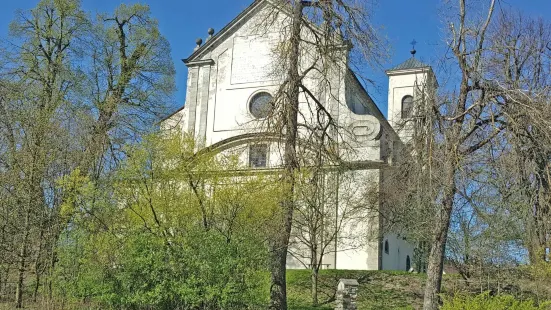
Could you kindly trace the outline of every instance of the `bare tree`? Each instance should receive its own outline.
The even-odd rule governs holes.
[[[364,8],[366,4],[355,1],[330,0],[326,1],[279,1],[270,1],[270,5],[274,7],[272,18],[267,18],[257,28],[266,30],[279,16],[283,16],[283,41],[274,60],[275,67],[283,77],[281,85],[274,99],[274,109],[267,121],[267,130],[280,136],[282,141],[283,166],[282,183],[287,193],[280,203],[282,208],[281,234],[275,236],[270,246],[272,253],[270,303],[270,309],[287,309],[285,275],[286,259],[296,203],[295,198],[296,177],[301,166],[307,161],[302,155],[317,149],[325,157],[335,161],[339,154],[335,152],[340,136],[343,132],[335,118],[339,103],[346,106],[346,102],[340,102],[337,90],[341,87],[342,77],[347,75],[351,58],[348,50],[353,46],[352,55],[372,63],[378,63],[386,51],[386,45],[376,43],[381,42],[371,24],[369,11]],[[301,97],[309,103],[304,110],[299,103]],[[316,79],[314,85],[307,79]]]
[[[481,167],[485,167],[501,154],[495,146],[506,149],[509,142],[506,138],[511,127],[511,111],[537,110],[533,104],[539,101],[543,89],[536,81],[530,91],[520,83],[507,83],[502,80],[511,71],[511,64],[515,63],[513,56],[503,57],[503,50],[509,51],[504,55],[515,55],[527,45],[505,43],[499,38],[512,38],[507,32],[500,31],[500,22],[494,17],[496,1],[491,0],[484,4],[459,0],[455,9],[459,12],[458,19],[452,16],[449,20],[449,38],[447,42],[452,60],[443,62],[442,68],[448,69],[447,74],[451,77],[438,94],[430,92],[419,103],[415,119],[417,128],[408,146],[408,153],[413,154],[414,161],[404,164],[397,174],[411,184],[402,197],[414,202],[414,207],[420,209],[416,213],[428,215],[433,214],[420,223],[420,227],[431,227],[429,242],[430,246],[424,302],[424,309],[437,309],[439,304],[438,295],[440,291],[448,238],[452,216],[462,205],[471,208],[484,206],[483,202],[472,199],[483,182]],[[547,52],[541,48],[535,48],[528,58],[540,68],[543,64],[540,58]],[[514,23],[520,28],[525,27],[523,23]],[[532,46],[543,46],[539,43]]]
[[[497,23],[492,30],[493,49],[495,54],[490,64],[496,71],[492,72],[500,85],[505,88],[519,89],[523,92],[508,93],[515,105],[510,105],[504,111],[507,118],[508,128],[506,140],[510,148],[505,149],[499,145],[495,148],[503,153],[505,158],[498,163],[508,165],[509,173],[498,166],[497,170],[505,175],[502,181],[509,180],[508,184],[502,183],[499,188],[507,205],[512,206],[513,214],[523,213],[526,230],[525,245],[529,252],[530,261],[549,260],[545,249],[551,248],[550,239],[551,225],[549,160],[551,152],[548,148],[550,137],[548,133],[550,109],[551,85],[551,33],[548,22],[538,19],[528,18],[517,12],[505,12],[500,15]],[[518,210],[513,206],[521,202],[530,208]]]
[[[311,289],[312,305],[334,301],[334,295],[326,296],[326,300],[320,300],[318,296],[319,273],[321,269],[328,268],[334,263],[332,257],[343,251],[364,249],[369,242],[378,241],[378,230],[361,225],[367,223],[377,223],[376,218],[378,201],[366,193],[364,187],[357,184],[378,183],[373,174],[367,176],[357,175],[343,167],[331,169],[318,165],[303,167],[299,176],[296,192],[296,203],[289,250],[290,255],[307,269],[311,270]]]

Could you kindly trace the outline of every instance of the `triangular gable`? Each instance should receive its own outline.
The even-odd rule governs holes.
[[[232,30],[233,30],[241,25],[246,21],[251,18],[253,14],[267,5],[271,5],[282,13],[291,16],[292,14],[288,7],[282,7],[276,4],[271,0],[254,0],[254,2],[250,5],[236,17],[225,26],[217,33],[196,50],[187,58],[181,60],[186,64],[188,64],[198,60],[206,53],[213,48],[220,44],[227,35],[231,34]],[[314,24],[310,29],[313,30],[318,30]]]
[[[234,28],[239,26],[244,21],[248,20],[256,11],[262,7],[262,5],[266,5],[269,1],[265,0],[256,0],[250,5],[236,17],[225,26],[217,33],[211,38],[206,41],[202,46],[197,49],[187,58],[181,60],[186,64],[188,64],[196,60],[197,60],[212,48],[220,44],[224,37],[231,33]]]

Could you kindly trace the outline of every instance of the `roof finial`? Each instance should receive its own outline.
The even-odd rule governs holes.
[[[214,28],[209,28],[208,31],[208,35],[209,35],[207,39],[207,41],[212,38],[215,32]]]
[[[203,42],[204,41],[200,38],[199,37],[196,41],[196,45],[195,50],[199,49],[201,46]]]
[[[412,58],[413,56],[414,58],[417,51],[415,49],[415,45],[418,43],[414,38],[412,42],[409,43],[412,45],[412,50],[409,52],[412,54]]]

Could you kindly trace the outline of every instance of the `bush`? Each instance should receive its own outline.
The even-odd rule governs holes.
[[[58,291],[63,287],[62,295],[76,301],[99,303],[103,308],[124,309],[253,309],[262,308],[265,303],[265,263],[263,245],[252,238],[240,238],[234,242],[229,242],[216,233],[198,230],[194,232],[190,231],[186,238],[178,239],[169,246],[166,241],[146,232],[136,232],[126,238],[117,251],[109,252],[117,258],[112,261],[117,263],[108,264],[99,256],[80,257],[80,267],[77,277],[58,277],[57,285]],[[67,261],[63,259],[58,270],[68,270]],[[70,253],[62,253],[62,258],[69,257]]]
[[[152,136],[128,151],[128,158],[109,181],[100,187],[79,176],[78,170],[71,178],[63,179],[59,184],[71,194],[62,212],[69,223],[57,247],[59,261],[56,267],[55,292],[60,299],[86,304],[100,305],[102,309],[200,309],[204,310],[259,309],[266,305],[267,287],[265,274],[268,253],[265,241],[271,232],[267,228],[277,214],[278,204],[274,196],[279,190],[273,181],[266,181],[268,177],[246,178],[229,178],[223,173],[212,173],[224,169],[235,170],[233,157],[217,159],[211,156],[195,158],[193,145],[177,137]]]
[[[449,297],[444,297],[444,304],[441,310],[500,310],[504,309],[513,310],[536,310],[551,309],[551,303],[547,302],[538,306],[534,304],[532,300],[526,301],[517,300],[514,296],[508,295],[504,295],[490,296],[489,292],[487,292],[476,296],[462,295],[457,295]]]

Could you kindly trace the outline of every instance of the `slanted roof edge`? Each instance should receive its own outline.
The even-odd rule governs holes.
[[[195,50],[193,52],[189,57],[181,60],[186,64],[187,64],[193,61],[200,56],[211,47],[221,39],[226,33],[230,31],[241,21],[246,18],[256,9],[262,4],[274,4],[269,0],[255,0],[250,5],[227,24],[217,33],[211,38],[205,42],[202,46]]]
[[[181,60],[186,64],[194,60],[196,57],[200,55],[211,46],[216,42],[226,33],[241,20],[253,11],[253,9],[265,1],[266,0],[256,0],[232,20],[227,24],[217,33],[211,38],[207,41],[202,46],[195,50],[193,52],[189,57]]]
[[[409,70],[418,69],[429,68],[430,66],[422,62],[416,58],[414,57],[410,57],[410,58],[403,62],[397,65],[390,69],[385,71],[386,72],[398,71],[403,70]]]

